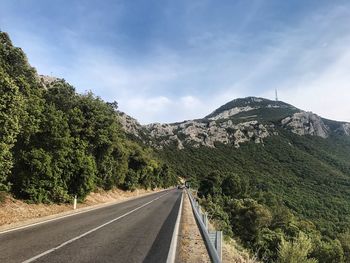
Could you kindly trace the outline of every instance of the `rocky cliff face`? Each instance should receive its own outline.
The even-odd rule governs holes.
[[[325,125],[323,121],[318,115],[314,114],[311,112],[298,112],[291,116],[286,118],[281,121],[282,125],[286,126],[291,128],[292,132],[293,132],[299,135],[311,135],[318,136],[323,138],[327,138],[328,137],[330,133],[330,129]]]
[[[188,121],[178,124],[151,124],[146,126],[152,139],[153,145],[154,146],[162,147],[167,145],[176,144],[180,149],[184,147],[184,145],[190,145],[194,147],[205,146],[214,148],[216,143],[231,144],[238,148],[241,143],[252,140],[258,143],[264,142],[262,140],[270,135],[269,129],[271,128],[256,121],[251,121],[235,124],[230,120],[224,120],[220,122],[202,120],[204,121]]]
[[[251,141],[257,143],[263,143],[266,138],[278,134],[277,128],[285,128],[300,136],[309,135],[326,138],[333,133],[350,136],[350,123],[342,123],[331,121],[332,125],[327,125],[324,119],[313,113],[302,111],[289,104],[268,100],[261,98],[248,97],[244,99],[238,99],[230,102],[224,105],[203,119],[186,121],[181,123],[162,124],[158,123],[153,123],[148,125],[142,126],[134,119],[125,114],[120,112],[121,122],[126,132],[144,141],[144,143],[156,148],[162,148],[171,145],[176,145],[180,150],[187,146],[196,147],[204,146],[209,147],[215,147],[217,143],[230,144],[238,148],[243,143]]]
[[[139,138],[141,138],[144,129],[137,120],[124,113],[125,112],[118,111],[118,115],[120,116],[120,122],[123,128],[126,132],[126,133],[131,134],[136,137]]]
[[[348,136],[350,136],[350,123],[344,123],[342,126],[344,134]]]

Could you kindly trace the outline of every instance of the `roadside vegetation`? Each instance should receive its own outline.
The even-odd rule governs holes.
[[[298,136],[286,131],[280,130],[279,135],[267,139],[264,144],[247,143],[236,149],[229,145],[219,145],[215,148],[201,147],[197,148],[189,147],[179,151],[174,147],[164,149],[158,153],[179,174],[186,176],[193,188],[197,189],[202,204],[220,229],[228,236],[237,240],[262,262],[318,262],[333,263],[350,262],[350,165],[349,161],[350,151],[350,141],[348,137],[333,137],[326,139],[310,136]]]
[[[78,94],[73,87],[63,80],[57,80],[45,82],[28,63],[25,55],[20,48],[14,48],[7,33],[0,32],[0,192],[12,193],[15,197],[37,203],[62,203],[70,201],[75,194],[82,200],[93,190],[97,187],[108,189],[115,187],[133,191],[137,188],[145,188],[168,187],[177,183],[177,177],[168,166],[156,158],[152,150],[142,145],[127,139],[120,126],[117,113],[117,103],[109,103],[104,101],[90,92],[83,94]]]

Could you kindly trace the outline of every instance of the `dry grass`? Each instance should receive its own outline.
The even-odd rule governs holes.
[[[222,262],[225,263],[259,263],[259,261],[255,258],[250,256],[248,252],[243,249],[232,239],[228,239],[224,241],[222,252],[223,254]]]
[[[19,200],[15,199],[6,193],[3,197],[3,202],[0,202],[0,225],[1,229],[16,226],[28,220],[36,219],[66,212],[68,213],[72,211],[72,204],[29,204]],[[109,191],[99,190],[89,194],[89,195],[83,203],[79,203],[77,207],[80,208],[87,208],[90,206],[114,202],[119,202],[129,198],[157,191],[159,191],[158,189],[154,191],[141,189],[132,192],[128,191],[123,191],[119,189],[114,189]]]
[[[6,193],[5,192],[1,192],[0,190],[0,206],[4,201],[5,203]]]

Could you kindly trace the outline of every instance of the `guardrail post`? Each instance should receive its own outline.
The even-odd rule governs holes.
[[[216,234],[216,248],[218,255],[221,261],[222,259],[222,231],[217,231]]]
[[[209,236],[211,244],[213,245],[216,250],[216,236],[217,238],[216,234],[216,231],[208,231]]]
[[[207,230],[208,230],[208,217],[206,211],[203,215],[203,222]]]

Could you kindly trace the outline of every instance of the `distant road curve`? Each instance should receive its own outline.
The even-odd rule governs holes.
[[[8,263],[17,262],[62,262],[66,263],[73,262],[166,262],[178,212],[180,206],[182,190],[172,189],[109,206],[37,225],[0,234],[0,262]]]

